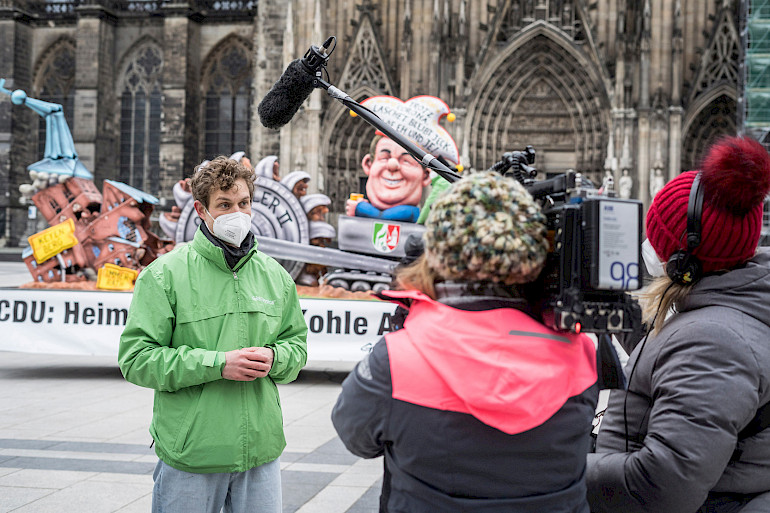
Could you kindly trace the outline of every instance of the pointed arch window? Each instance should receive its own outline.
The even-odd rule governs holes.
[[[681,169],[684,171],[698,168],[705,150],[720,137],[727,135],[735,136],[737,132],[736,117],[736,101],[726,94],[722,94],[712,101],[701,110],[691,124],[690,128],[684,138],[682,152]]]
[[[119,180],[153,195],[159,195],[160,157],[161,81],[162,58],[160,50],[154,46],[146,46],[137,50],[125,68],[121,88],[120,103],[120,161]]]
[[[36,81],[37,87],[36,97],[42,100],[62,105],[65,119],[72,132],[73,128],[74,110],[75,47],[72,41],[64,40],[55,44],[43,61]],[[40,117],[38,123],[37,159],[42,159],[44,155],[46,138],[46,121],[44,117]]]
[[[541,25],[530,39],[523,41],[515,53],[509,53],[504,62],[487,73],[481,80],[476,102],[469,114],[471,129],[468,134],[469,159],[477,169],[484,169],[497,161],[504,152],[530,144],[534,145],[538,154],[538,167],[546,177],[550,173],[562,173],[569,168],[579,169],[592,180],[601,181],[608,135],[606,127],[609,111],[609,100],[591,68],[580,64],[572,51],[552,35],[557,33],[550,25]]]
[[[238,151],[246,150],[248,145],[250,123],[250,114],[251,68],[248,48],[240,40],[233,40],[215,52],[208,67],[204,73],[204,113],[204,140],[203,144],[204,158],[211,158],[218,155],[228,155]]]
[[[365,192],[366,177],[361,168],[361,160],[369,151],[369,147],[375,134],[370,125],[347,115],[347,109],[342,114],[338,114],[334,123],[325,157],[326,170],[325,177],[325,193],[331,200],[330,210],[335,213],[344,213],[346,201],[350,192]],[[366,93],[356,92],[352,93],[358,102],[375,95],[368,91]],[[333,112],[339,112],[340,108],[335,108]]]

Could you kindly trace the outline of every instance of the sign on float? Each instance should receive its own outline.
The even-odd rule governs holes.
[[[39,289],[21,289],[5,288],[0,295],[0,351],[58,354],[116,356],[119,340],[126,322],[132,297],[132,292],[115,292]],[[382,336],[393,330],[392,317],[396,307],[393,303],[383,301],[306,298],[302,297],[300,304],[308,329],[308,361],[339,361],[358,362]],[[117,273],[106,280],[116,287],[129,282],[120,266],[108,271]]]

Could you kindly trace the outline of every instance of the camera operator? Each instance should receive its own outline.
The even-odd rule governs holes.
[[[587,336],[552,331],[531,315],[533,298],[524,288],[541,274],[549,245],[546,234],[546,218],[529,193],[516,181],[491,172],[473,174],[454,183],[433,205],[426,223],[424,254],[397,275],[400,290],[382,293],[410,307],[404,328],[384,336],[346,379],[331,418],[341,439],[351,452],[367,459],[383,455],[386,464],[379,511],[398,512],[499,511],[588,513],[584,475],[591,428],[598,396],[595,347]]]
[[[770,429],[765,429],[769,413],[761,408],[770,401],[770,253],[757,250],[762,222],[763,201],[770,190],[770,156],[760,144],[750,139],[730,137],[719,141],[709,149],[700,171],[683,172],[663,187],[655,197],[645,220],[648,237],[642,250],[650,273],[656,277],[645,293],[644,318],[653,331],[634,348],[626,368],[628,391],[613,390],[598,436],[596,454],[588,454],[588,497],[593,512],[722,513],[737,511],[754,513],[770,511]]]

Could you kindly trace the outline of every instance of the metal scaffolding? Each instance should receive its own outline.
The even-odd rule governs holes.
[[[770,145],[768,134],[770,130],[770,0],[744,0],[742,7],[744,11],[742,33],[744,54],[743,87],[743,99],[744,109],[741,113],[743,117],[741,127],[746,133],[755,137],[766,145]]]
[[[741,4],[741,32],[743,56],[742,82],[740,100],[743,106],[739,111],[739,127],[742,132],[757,139],[770,151],[770,0],[743,0]],[[762,233],[760,245],[765,246],[770,245],[770,201],[766,200],[764,206]]]

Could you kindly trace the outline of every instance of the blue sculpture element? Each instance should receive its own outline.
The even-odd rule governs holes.
[[[144,192],[124,183],[111,180],[105,180],[105,182],[110,184],[114,186],[123,192],[131,196],[132,198],[141,203],[143,202],[148,203],[154,205],[160,201],[156,197]]]
[[[46,123],[46,138],[44,159],[28,166],[27,170],[78,177],[88,179],[93,179],[93,175],[78,158],[71,133],[64,115],[62,105],[28,97],[24,91],[19,89],[12,92],[4,87],[6,79],[0,79],[0,92],[10,95],[12,103],[19,105],[25,105],[45,119]]]

